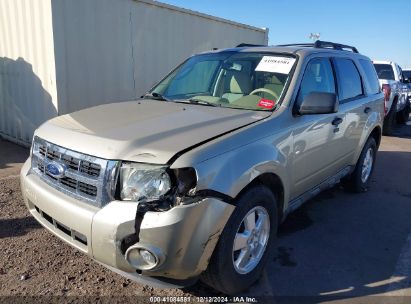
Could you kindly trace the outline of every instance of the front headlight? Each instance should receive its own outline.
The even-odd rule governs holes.
[[[132,201],[146,200],[148,201],[157,200],[167,193],[171,187],[171,182],[170,177],[166,171],[166,167],[162,166],[133,163],[123,163],[123,164],[120,170],[121,200]]]

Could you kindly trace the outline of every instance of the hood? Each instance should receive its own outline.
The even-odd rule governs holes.
[[[158,164],[165,164],[175,155],[179,152],[240,127],[244,126],[268,117],[272,112],[253,111],[180,103],[151,100],[139,100],[98,106],[54,118],[44,124],[36,131],[36,135],[52,143],[83,153],[107,159],[115,159]]]

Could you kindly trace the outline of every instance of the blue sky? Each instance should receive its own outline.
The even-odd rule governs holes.
[[[259,27],[269,27],[269,45],[310,41],[308,37],[311,32],[321,33],[321,40],[337,42],[356,46],[360,52],[373,59],[396,61],[403,68],[411,68],[411,0],[396,0],[392,1],[370,0],[296,0],[292,1],[282,0],[260,0],[256,1],[242,0],[160,0],[162,2],[239,22]]]

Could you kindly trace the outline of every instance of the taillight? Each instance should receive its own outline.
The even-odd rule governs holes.
[[[384,84],[383,83],[382,88],[384,95],[384,110],[386,115],[388,112],[388,108],[387,104],[390,98],[391,92],[391,86],[388,84]]]

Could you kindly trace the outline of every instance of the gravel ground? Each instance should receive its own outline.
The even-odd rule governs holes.
[[[249,291],[247,295],[274,296],[276,302],[283,302],[278,296],[304,295],[315,297],[333,291],[350,302],[357,298],[357,303],[376,303],[376,298],[369,295],[384,295],[387,290],[406,291],[411,303],[411,282],[400,286],[369,288],[374,284],[380,284],[390,277],[395,269],[399,255],[411,230],[411,204],[409,186],[409,164],[411,160],[411,120],[396,137],[383,137],[371,191],[361,195],[347,194],[338,186],[321,194],[289,217],[280,228],[277,251],[262,277]],[[219,296],[201,283],[186,289],[159,289],[132,282],[106,269],[46,231],[29,214],[21,197],[18,173],[23,161],[27,158],[28,150],[0,140],[0,303],[9,302],[58,302],[92,303],[96,302],[117,303],[142,301],[149,302],[149,296],[190,297],[191,301],[196,301],[196,296]],[[303,298],[298,298],[286,303],[300,303]],[[311,303],[327,300],[310,298]],[[348,255],[343,252],[347,250],[353,252]],[[389,298],[383,298],[382,303]]]
[[[0,296],[11,295],[42,295],[109,296],[156,295],[160,294],[169,295],[185,295],[182,290],[157,290],[151,287],[138,284],[123,278],[99,265],[83,254],[67,245],[41,227],[29,214],[23,202],[19,187],[19,181],[17,177],[13,178],[0,180],[0,231],[1,247],[3,252],[0,256]]]
[[[20,190],[18,173],[23,161],[27,158],[28,150],[19,147],[0,139],[0,291],[0,303],[7,296],[74,296],[92,302],[106,296],[117,298],[133,299],[137,296],[151,296],[155,295],[168,296],[214,295],[212,291],[202,284],[198,284],[185,290],[173,289],[158,289],[136,283],[106,269],[48,232],[31,217],[24,204]]]
[[[63,296],[66,300],[74,297],[76,303],[81,302],[93,303],[99,300],[106,300],[111,303],[115,300],[121,303],[135,301],[137,295],[147,297],[137,299],[149,302],[149,296],[181,296],[188,297],[217,295],[201,282],[184,290],[176,289],[159,289],[133,282],[103,267],[80,252],[66,244],[48,232],[30,216],[25,206],[21,195],[18,177],[0,179],[0,247],[2,252],[0,256],[0,304],[10,298],[3,298],[9,296]],[[35,300],[50,300],[50,297],[42,297]],[[34,302],[35,298],[30,298],[30,302]],[[23,302],[28,299],[23,297]],[[16,298],[12,298],[15,303]]]

